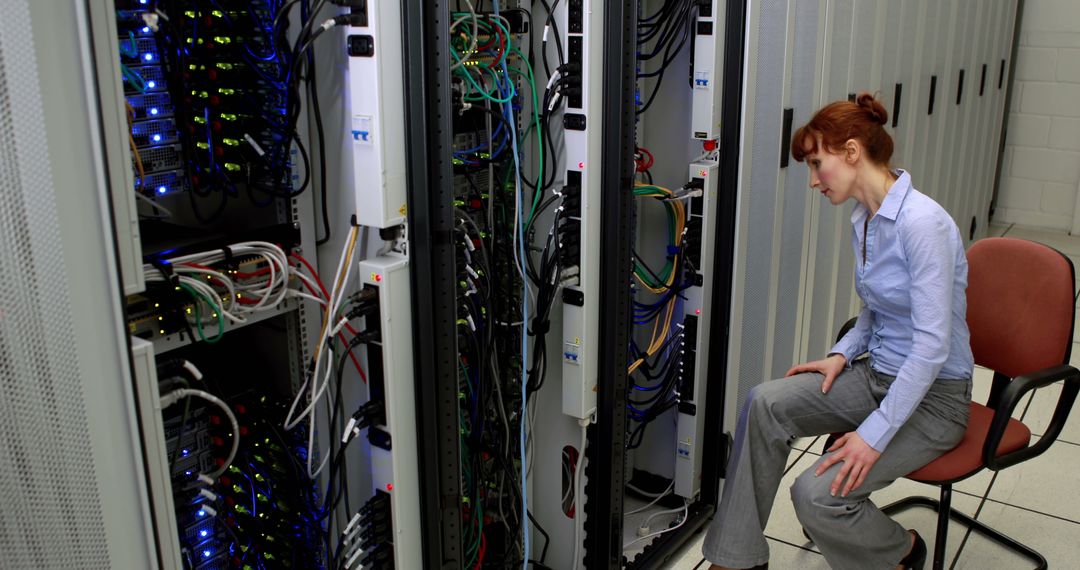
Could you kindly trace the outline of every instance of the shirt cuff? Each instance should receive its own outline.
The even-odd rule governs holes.
[[[875,410],[868,416],[856,430],[860,437],[869,445],[880,453],[883,453],[894,434],[890,425],[880,410]]]

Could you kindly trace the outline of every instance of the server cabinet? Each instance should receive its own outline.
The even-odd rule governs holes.
[[[113,222],[108,206],[111,174],[103,153],[92,47],[85,2],[31,2],[18,0],[4,3],[0,29],[0,125],[5,137],[0,145],[0,215],[4,250],[0,260],[4,276],[0,291],[4,315],[0,325],[0,384],[6,394],[0,412],[4,462],[0,474],[5,505],[1,544],[6,566],[22,568],[160,568],[155,539],[159,532],[146,499],[147,490],[122,313],[120,265],[111,235]]]

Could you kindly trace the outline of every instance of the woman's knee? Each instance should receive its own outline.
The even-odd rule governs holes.
[[[830,495],[829,490],[830,477],[826,474],[819,477],[814,474],[815,467],[812,466],[797,477],[790,488],[791,499],[797,516],[804,525],[823,509],[835,506],[836,498]]]

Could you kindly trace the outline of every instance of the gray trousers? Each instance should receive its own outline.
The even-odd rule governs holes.
[[[857,361],[836,378],[828,394],[821,394],[822,375],[814,372],[766,382],[752,390],[740,414],[720,504],[704,541],[703,554],[709,562],[732,568],[748,568],[768,562],[769,548],[763,533],[794,441],[798,438],[854,430],[878,406],[895,378],[874,371],[866,359]],[[935,381],[920,405],[892,439],[859,488],[846,496],[830,496],[830,485],[843,463],[836,463],[818,478],[814,473],[827,454],[796,478],[790,493],[799,520],[833,569],[893,569],[906,553],[911,539],[904,528],[880,511],[869,498],[870,494],[924,465],[955,446],[963,436],[968,421],[971,380],[940,380]]]

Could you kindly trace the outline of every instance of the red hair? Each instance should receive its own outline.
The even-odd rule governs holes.
[[[888,166],[893,152],[893,140],[883,127],[888,122],[888,114],[881,102],[868,92],[861,92],[855,101],[842,101],[834,102],[819,110],[809,122],[797,130],[792,139],[791,150],[793,158],[801,163],[807,155],[818,151],[819,136],[827,152],[835,152],[841,148],[846,141],[853,139],[860,142],[870,160],[879,165]],[[811,148],[805,149],[808,140]]]

